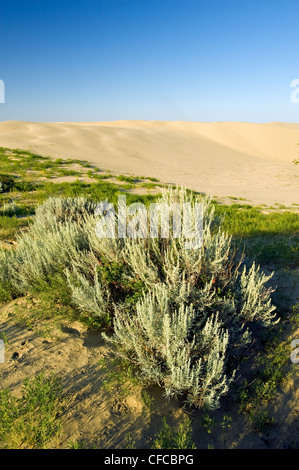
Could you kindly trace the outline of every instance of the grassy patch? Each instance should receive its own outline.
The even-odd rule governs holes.
[[[117,180],[129,183],[134,183],[138,181],[138,179],[137,178],[132,176],[119,175],[117,176],[116,177]]]
[[[299,231],[299,214],[290,211],[284,212],[279,212],[275,211],[267,214],[264,213],[258,208],[253,207],[249,205],[239,204],[226,205],[216,204],[215,209],[216,215],[223,218],[223,229],[235,237],[247,237],[286,234],[290,234]]]
[[[54,437],[59,435],[61,428],[61,424],[58,418],[58,415],[61,409],[61,390],[59,384],[59,380],[53,376],[47,378],[43,373],[30,380],[25,379],[22,391],[20,398],[14,395],[7,389],[0,391],[0,448],[44,448],[49,441]]]
[[[154,441],[152,448],[155,449],[196,449],[195,445],[192,440],[192,432],[191,421],[188,419],[186,419],[180,423],[175,427],[168,424],[165,417],[162,420],[162,424],[161,428],[157,434]]]
[[[274,236],[255,237],[244,239],[240,243],[244,243],[247,255],[256,260],[259,264],[266,265],[273,265],[277,268],[286,267],[293,268],[299,265],[299,241],[298,237],[293,235],[285,236]]]
[[[102,384],[105,391],[116,393],[123,397],[128,396],[132,391],[132,386],[136,386],[139,385],[139,379],[135,376],[133,366],[127,361],[119,358],[111,360],[103,359],[99,362],[105,375]]]
[[[263,345],[263,350],[256,353],[256,357],[249,377],[243,381],[237,392],[237,400],[240,406],[240,411],[248,414],[255,430],[261,432],[273,424],[273,419],[269,412],[268,406],[276,395],[277,387],[293,377],[294,372],[294,368],[290,361],[291,349],[291,343],[289,339],[289,331],[286,326],[280,325],[268,333],[269,338]],[[295,322],[298,315],[294,309],[292,314],[288,317],[290,322]]]

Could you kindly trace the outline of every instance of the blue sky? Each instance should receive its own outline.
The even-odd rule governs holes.
[[[299,0],[224,0],[220,1],[182,0],[39,0],[9,1],[0,0],[0,78],[5,82],[5,103],[0,105],[0,120],[57,121],[98,121],[126,119],[162,120],[267,122],[272,121],[299,122],[299,105],[291,102],[291,81],[299,77]]]

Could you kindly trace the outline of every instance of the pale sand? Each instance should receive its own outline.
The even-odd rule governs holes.
[[[1,389],[10,388],[14,394],[19,394],[24,380],[32,378],[46,371],[46,375],[53,373],[61,379],[61,385],[65,398],[63,412],[59,415],[62,422],[62,431],[60,436],[49,443],[49,448],[69,448],[70,443],[84,441],[87,447],[106,449],[119,449],[127,447],[129,436],[136,442],[136,448],[151,448],[154,436],[161,427],[161,418],[165,417],[168,423],[177,425],[188,416],[192,419],[193,434],[192,438],[198,449],[206,449],[212,444],[217,448],[263,449],[276,448],[284,449],[299,448],[299,376],[295,374],[281,385],[268,406],[270,417],[274,419],[274,424],[262,433],[255,431],[248,414],[240,413],[239,404],[228,398],[223,398],[219,409],[213,412],[211,416],[216,422],[210,435],[202,423],[202,410],[184,409],[182,399],[165,400],[162,388],[157,385],[144,388],[153,401],[151,414],[148,410],[141,395],[142,385],[134,385],[130,382],[122,386],[115,384],[113,389],[105,389],[103,381],[108,379],[107,372],[116,372],[109,366],[112,355],[99,332],[90,330],[81,323],[77,322],[52,318],[44,319],[36,314],[32,317],[30,295],[0,307],[0,330],[9,339],[5,351],[5,363],[0,365],[0,379]],[[226,414],[233,419],[229,428],[224,430],[219,425]],[[299,330],[292,330],[293,326],[288,324],[289,341],[298,338]],[[100,363],[104,359],[109,371],[102,370]],[[20,325],[16,323],[19,314],[23,320]],[[23,327],[27,320],[31,328]],[[253,363],[254,357],[250,357],[249,364]],[[127,394],[122,393],[127,388]]]
[[[262,124],[231,122],[202,123],[198,122],[129,121],[71,123],[41,123],[10,121],[0,122],[0,146],[5,147],[26,149],[45,155],[62,158],[75,158],[87,160],[94,163],[102,169],[139,176],[147,176],[156,177],[166,183],[182,184],[188,188],[221,197],[231,196],[244,198],[254,204],[270,204],[279,203],[289,206],[293,203],[298,203],[298,175],[299,165],[294,165],[293,160],[299,159],[299,124],[283,123],[270,123]]]

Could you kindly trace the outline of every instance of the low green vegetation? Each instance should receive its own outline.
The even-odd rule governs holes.
[[[155,449],[197,449],[192,439],[192,431],[191,420],[187,418],[176,426],[172,426],[167,423],[166,418],[163,418],[161,428],[157,434],[154,441],[152,448]]]
[[[233,204],[229,206],[218,204],[217,203],[215,212],[217,216],[222,217],[224,216],[223,223],[223,229],[227,231],[235,237],[252,237],[270,235],[276,236],[279,235],[286,235],[294,233],[299,230],[299,219],[298,214],[291,211],[281,212],[270,211],[269,213],[263,213],[263,211],[258,208],[245,204]]]
[[[228,414],[223,414],[222,418],[217,420],[209,413],[205,412],[202,414],[201,423],[202,427],[208,434],[212,434],[213,433],[215,429],[226,431],[230,429],[232,425],[233,421],[232,417]]]
[[[30,380],[25,380],[20,396],[15,396],[10,390],[6,389],[0,391],[0,448],[45,448],[48,442],[53,438],[59,435],[61,428],[61,424],[58,416],[62,406],[61,395],[61,390],[59,384],[59,380],[53,376],[47,377],[43,374],[40,375]]]
[[[260,415],[263,410],[264,406],[268,404],[274,397],[278,386],[293,376],[294,368],[290,361],[291,349],[291,345],[288,337],[289,333],[287,328],[282,325],[271,331],[270,337],[263,343],[263,354],[259,354],[256,359],[252,371],[244,381],[238,390],[238,397],[241,411],[248,413],[254,421],[256,415]],[[295,316],[290,316],[289,321],[295,321]]]
[[[103,359],[100,363],[104,375],[102,383],[103,388],[109,392],[116,393],[123,397],[129,395],[132,388],[132,386],[136,386],[140,383],[134,373],[134,370],[131,364],[127,361],[117,358],[118,359],[111,360]]]

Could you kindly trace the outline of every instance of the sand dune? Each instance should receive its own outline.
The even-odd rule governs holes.
[[[292,161],[299,158],[299,124],[279,123],[256,124],[250,123],[228,122],[203,123],[195,122],[129,121],[66,123],[42,123],[11,121],[0,122],[0,146],[27,149],[46,155],[63,158],[81,158],[97,164],[100,168],[121,173],[158,177],[162,182],[183,184],[187,187],[221,197],[230,196],[242,197],[254,203],[272,204],[277,203],[289,205],[298,202],[298,166]]]

